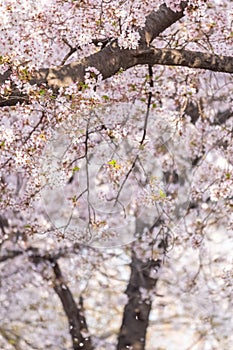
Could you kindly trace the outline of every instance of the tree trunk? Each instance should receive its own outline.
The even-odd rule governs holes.
[[[126,293],[128,297],[128,302],[125,307],[122,324],[119,335],[118,340],[117,350],[123,350],[127,349],[136,350],[141,350],[145,349],[146,333],[149,321],[149,316],[152,304],[152,300],[150,296],[150,292],[156,285],[158,278],[151,278],[151,272],[160,268],[161,264],[161,260],[148,260],[144,262],[139,259],[133,254],[131,266],[131,274]]]

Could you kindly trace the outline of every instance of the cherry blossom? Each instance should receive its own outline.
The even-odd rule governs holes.
[[[0,328],[0,348],[5,349],[142,349],[164,348],[169,349],[229,349],[232,343],[231,314],[232,304],[233,158],[232,125],[233,10],[231,1],[194,1],[78,0],[3,0],[0,5],[0,215],[0,297],[2,320]]]

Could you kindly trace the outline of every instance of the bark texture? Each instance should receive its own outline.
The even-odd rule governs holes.
[[[89,66],[94,67],[100,72],[104,80],[116,74],[121,69],[126,70],[137,65],[143,65],[147,64],[152,65],[183,66],[196,69],[204,69],[218,72],[233,73],[233,57],[227,56],[221,56],[210,53],[184,50],[166,49],[161,49],[150,47],[151,42],[164,30],[183,17],[185,8],[188,2],[182,2],[182,10],[179,12],[174,12],[165,5],[161,5],[158,11],[154,12],[147,16],[145,27],[140,31],[140,44],[137,50],[122,49],[118,45],[117,40],[112,40],[108,45],[98,52],[80,61],[75,61],[69,64],[52,68],[42,68],[36,73],[29,83],[39,85],[44,84],[56,92],[59,87],[66,87],[73,83],[82,83],[84,80],[85,71]],[[9,97],[0,97],[0,107],[11,106],[18,103],[29,102],[29,97],[14,89]],[[9,71],[0,77],[0,85],[10,77]]]
[[[84,79],[85,69],[88,67],[95,67],[102,75],[104,80],[116,74],[122,67],[125,70],[138,64],[136,56],[133,54],[134,50],[120,49],[117,43],[117,40],[113,40],[110,44],[98,52],[78,62],[73,62],[69,64],[51,68],[43,68],[36,72],[30,83],[38,85],[44,84],[55,91],[60,87],[66,87],[75,82],[81,83]],[[147,16],[145,27],[140,32],[140,43],[139,48],[146,48],[153,40],[157,36],[167,28],[169,27],[183,16],[183,11],[187,5],[187,2],[182,2],[182,10],[179,12],[174,12],[165,5],[161,5],[158,11],[154,12]],[[16,105],[18,103],[29,102],[28,96],[23,94],[16,90],[14,90],[8,97],[0,97],[0,107]],[[11,71],[7,71],[0,78],[0,85],[4,84],[5,80],[9,79]]]
[[[149,295],[150,290],[156,286],[157,278],[152,278],[151,275],[152,270],[158,270],[161,265],[161,261],[148,260],[147,262],[143,262],[134,255],[133,256],[131,266],[131,274],[126,293],[128,297],[128,302],[125,307],[122,324],[119,335],[118,340],[117,350],[124,350],[128,349],[135,350],[145,350],[146,332],[148,327],[150,310],[151,312],[152,301]],[[142,293],[142,291],[149,293],[146,299]]]
[[[69,331],[72,339],[73,345],[73,350],[94,350],[91,343],[91,339],[89,335],[86,320],[84,314],[83,300],[80,296],[79,305],[77,306],[71,292],[68,287],[65,283],[63,278],[61,272],[60,268],[57,262],[52,262],[54,273],[55,274],[54,289],[61,301],[69,323]]]

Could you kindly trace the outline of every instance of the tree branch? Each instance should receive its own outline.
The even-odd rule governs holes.
[[[0,263],[3,262],[4,262],[10,259],[13,259],[18,256],[23,254],[23,251],[17,250],[10,250],[5,253],[6,254],[0,255]]]
[[[133,53],[136,58],[137,64],[146,64],[155,65],[155,64],[171,66],[183,66],[196,69],[204,69],[219,72],[229,73],[233,73],[233,57],[229,56],[225,56],[219,55],[196,51],[183,50],[171,49],[160,49],[152,47],[144,50],[139,50]]]
[[[69,331],[72,338],[73,346],[73,350],[94,350],[91,342],[91,338],[88,332],[88,328],[85,317],[84,312],[83,299],[81,296],[79,299],[79,305],[77,306],[70,290],[66,284],[62,275],[57,259],[60,255],[60,253],[54,255],[54,256],[49,253],[42,254],[37,248],[31,247],[24,251],[18,250],[9,250],[4,254],[0,256],[0,263],[14,258],[27,252],[29,256],[29,258],[34,264],[38,264],[42,261],[48,261],[51,263],[54,273],[54,289],[61,301],[65,312],[67,316],[69,324]]]
[[[55,276],[55,282],[54,289],[61,301],[69,322],[69,330],[72,338],[73,346],[73,350],[93,350],[91,339],[89,335],[86,320],[84,314],[83,300],[80,296],[79,306],[77,307],[74,299],[71,292],[68,287],[65,283],[59,266],[57,261],[52,261],[52,264]]]
[[[78,62],[73,62],[66,65],[53,68],[43,68],[38,71],[30,82],[32,84],[44,84],[55,91],[61,87],[66,87],[73,83],[79,83],[84,81],[85,72],[88,67],[95,67],[105,79],[114,75],[121,69],[126,70],[137,65],[143,65],[148,64],[152,66],[157,64],[161,65],[176,66],[184,66],[196,69],[204,69],[218,72],[233,73],[233,57],[227,56],[221,56],[213,54],[201,52],[195,52],[186,50],[166,49],[160,49],[147,46],[154,38],[173,23],[180,19],[183,15],[183,11],[177,12],[172,11],[163,4],[157,12],[152,12],[147,18],[145,28],[140,31],[141,37],[139,48],[137,50],[121,49],[118,45],[117,40],[113,41],[108,45],[98,52]],[[25,101],[28,102],[28,96],[22,94],[14,90],[10,96],[5,98],[0,98],[0,106],[5,106],[14,105]],[[4,76],[0,77],[0,82],[3,83],[5,76],[9,78],[6,72]],[[188,3],[182,2],[183,10]]]
[[[138,64],[133,54],[134,50],[122,49],[118,47],[117,40],[111,42],[108,46],[104,48],[100,51],[84,59],[80,62],[73,62],[65,66],[47,69],[41,69],[35,77],[36,78],[35,83],[41,82],[42,83],[47,83],[49,87],[56,88],[68,86],[72,83],[76,82],[80,82],[84,80],[85,69],[89,67],[95,67],[102,75],[104,80],[117,73],[122,68],[125,70]],[[187,6],[187,2],[183,1],[182,4],[182,10],[178,12],[174,12],[164,4],[160,6],[159,10],[148,15],[146,19],[145,27],[141,30],[139,30],[140,36],[140,41],[139,48],[143,48],[148,47],[151,42],[161,33],[167,28],[184,16],[184,8]]]
[[[166,29],[170,27],[172,24],[176,22],[184,16],[184,9],[187,7],[188,3],[187,1],[183,1],[182,3],[181,1],[181,11],[174,12],[168,7],[165,4],[161,5],[157,12],[153,11],[146,17],[146,21],[145,26],[142,30],[139,30],[140,35],[141,37],[140,42],[140,46],[149,46],[154,39],[161,33]]]
[[[117,39],[98,52],[84,59],[80,62],[73,62],[66,65],[53,68],[42,68],[36,73],[30,83],[38,85],[45,84],[50,88],[55,90],[61,87],[66,87],[75,82],[83,82],[86,68],[91,66],[96,68],[102,75],[104,80],[116,74],[121,68],[127,69],[136,65],[137,61],[132,53],[132,50],[124,49],[120,49],[117,43]],[[165,4],[160,6],[159,10],[148,15],[146,19],[145,27],[139,31],[141,39],[139,47],[142,48],[147,46],[151,43],[153,39],[183,16],[183,9],[187,6],[187,2],[182,2],[182,10],[179,12],[174,12],[168,8]],[[0,107],[14,105],[18,103],[28,102],[28,96],[23,94],[18,91],[12,91],[11,95],[5,98],[0,96]],[[10,71],[4,73],[4,75],[0,76],[0,85],[4,84],[4,81],[10,78]]]

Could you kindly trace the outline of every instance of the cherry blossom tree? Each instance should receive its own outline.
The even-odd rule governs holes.
[[[5,350],[38,349],[136,349],[229,349],[233,341],[231,321],[233,268],[232,263],[233,151],[232,147],[233,95],[233,4],[231,0],[217,1],[195,0],[191,1],[87,0],[5,0],[0,3],[1,30],[0,35],[0,140],[1,158],[0,187],[0,276],[1,304],[0,347]]]

